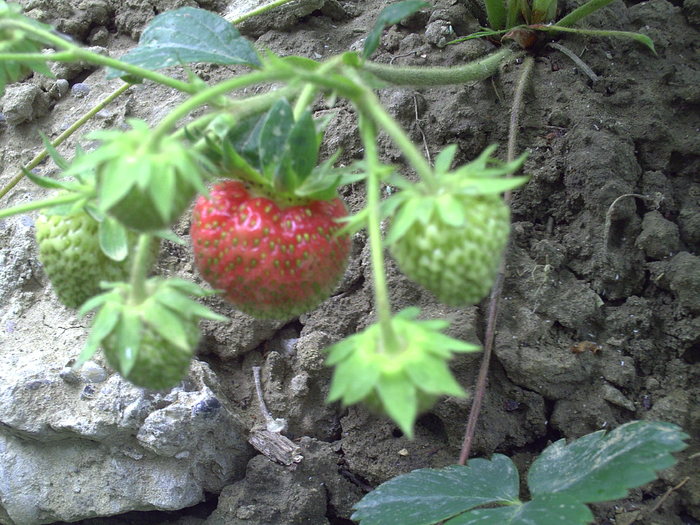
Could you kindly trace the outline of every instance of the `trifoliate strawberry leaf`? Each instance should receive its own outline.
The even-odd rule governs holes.
[[[99,243],[102,251],[108,257],[115,261],[122,261],[126,259],[129,249],[127,231],[118,221],[110,217],[106,217],[99,223],[98,232]]]
[[[137,46],[122,57],[122,61],[151,70],[156,70],[166,67],[191,63],[242,64],[254,67],[260,66],[260,60],[252,44],[242,36],[232,24],[223,18],[209,11],[188,7],[184,7],[155,16],[143,32]],[[126,73],[110,68],[106,78],[114,78],[126,75]]]
[[[382,32],[385,27],[399,22],[420,9],[429,5],[427,2],[420,0],[405,0],[388,6],[384,8],[377,18],[374,26],[366,38],[362,55],[365,59],[372,55],[379,45]]]
[[[450,518],[481,505],[497,503],[508,504],[518,503],[519,479],[517,470],[511,459],[497,453],[490,461],[478,458],[470,460],[468,466],[452,466],[440,469],[421,469],[397,477],[381,485],[367,495],[353,507],[357,510],[352,516],[352,520],[359,520],[361,525],[431,525]],[[497,522],[483,522],[493,525]]]
[[[594,515],[586,505],[565,495],[546,494],[526,503],[493,508],[485,508],[472,510],[444,522],[444,525],[534,525],[585,525],[591,523]]]
[[[563,494],[586,503],[599,502],[626,496],[628,490],[639,486],[656,478],[656,471],[664,469],[674,464],[675,460],[671,454],[686,447],[683,440],[689,438],[674,424],[657,422],[635,421],[621,426],[611,432],[599,431],[585,436],[567,445],[563,439],[549,446],[533,464],[528,475],[528,486],[534,498],[544,494]]]

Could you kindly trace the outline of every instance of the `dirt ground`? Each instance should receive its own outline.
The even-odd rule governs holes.
[[[507,256],[507,272],[488,393],[477,431],[474,455],[507,454],[524,470],[547,444],[640,418],[679,423],[694,438],[676,466],[623,500],[595,506],[596,524],[688,525],[700,523],[700,404],[700,36],[699,0],[631,2],[617,1],[585,20],[590,27],[643,32],[654,40],[658,56],[633,41],[568,36],[557,40],[584,60],[598,78],[594,81],[560,51],[545,45],[538,51],[520,125],[519,150],[529,154],[524,170],[532,179],[514,195],[512,241]],[[350,506],[370,488],[398,474],[418,468],[443,466],[457,462],[470,402],[449,397],[419,419],[414,441],[407,440],[389,420],[371,414],[363,408],[324,405],[331,372],[323,366],[323,348],[373,322],[368,246],[362,232],[355,237],[353,261],[337,293],[318,309],[289,324],[254,322],[215,298],[209,303],[234,321],[230,324],[204,324],[205,339],[198,356],[214,368],[234,405],[251,425],[260,421],[250,370],[252,365],[262,365],[265,395],[272,413],[289,421],[289,437],[299,440],[309,459],[296,469],[277,465],[258,455],[250,461],[245,476],[198,506],[169,513],[153,511],[86,520],[82,524],[349,524]],[[488,145],[497,142],[504,157],[510,107],[521,64],[510,62],[491,81],[431,89],[384,89],[379,98],[432,158],[447,144],[458,143],[460,162],[472,159]],[[356,48],[386,1],[330,1],[314,3],[310,12],[287,13],[241,28],[259,47],[318,59]],[[224,0],[67,0],[22,0],[29,12],[88,45],[101,46],[114,57],[130,47],[152,15],[187,4],[225,12],[229,7]],[[54,137],[120,83],[88,68],[62,66],[59,76],[71,85],[66,96],[51,95],[57,81],[30,80],[42,93],[25,121],[8,115],[0,132],[4,183],[40,149],[39,129]],[[490,50],[493,44],[481,40],[442,48],[446,36],[467,34],[479,28],[465,1],[438,0],[428,9],[386,32],[375,61],[416,65],[459,65]],[[388,258],[389,278],[394,309],[418,304],[426,316],[451,319],[451,335],[478,343],[484,332],[485,304],[467,309],[447,308],[402,276]],[[157,121],[182,97],[148,83],[133,88],[62,149],[67,154],[88,130],[122,124],[128,115]],[[328,131],[326,151],[342,148],[344,162],[361,157],[361,148],[352,111],[342,102]],[[158,263],[162,273],[197,278],[187,248],[167,244]],[[473,386],[481,355],[455,358],[452,369],[466,388]],[[199,65],[193,69],[207,81],[232,76],[237,68]],[[383,159],[402,165],[401,155],[385,136],[379,144]],[[362,185],[341,191],[352,209],[362,205]],[[668,489],[686,477],[690,479],[655,508]],[[175,232],[187,237],[188,223],[184,217]],[[560,10],[567,13],[578,3],[561,1]],[[14,194],[31,191],[29,182],[22,182]],[[46,281],[40,289],[25,288],[26,294],[45,293]]]

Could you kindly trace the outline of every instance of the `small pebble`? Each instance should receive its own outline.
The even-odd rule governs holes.
[[[61,97],[65,96],[68,92],[70,88],[70,86],[68,80],[64,79],[58,79],[55,84],[55,85],[60,98]]]
[[[82,98],[89,94],[91,88],[85,83],[75,83],[71,88],[72,95],[78,98]]]

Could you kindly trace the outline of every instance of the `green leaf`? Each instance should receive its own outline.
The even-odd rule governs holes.
[[[581,6],[580,6],[557,22],[556,25],[561,26],[570,26],[582,19],[612,2],[614,0],[590,0]]]
[[[385,240],[386,244],[391,244],[403,237],[413,224],[417,221],[428,222],[424,220],[431,217],[435,207],[435,202],[432,198],[420,196],[409,196],[402,202],[391,223],[391,228]],[[394,198],[402,198],[399,193]]]
[[[413,428],[418,412],[418,403],[415,387],[407,376],[402,373],[383,374],[376,385],[376,389],[385,411],[406,435],[409,439],[413,437]]]
[[[478,506],[499,502],[506,503],[517,502],[519,487],[518,473],[512,461],[505,456],[496,453],[490,461],[478,458],[470,460],[468,466],[451,466],[440,469],[421,469],[395,478],[381,485],[367,495],[355,505],[356,512],[352,516],[352,520],[359,520],[362,525],[431,525],[441,520],[445,520]]]
[[[466,217],[464,208],[460,201],[450,194],[439,195],[436,203],[436,207],[441,218],[446,224],[457,227],[464,225]]]
[[[186,318],[202,318],[217,321],[227,321],[227,318],[214,312],[205,306],[191,299],[176,289],[169,287],[164,287],[153,297],[163,306]]]
[[[122,308],[120,304],[116,302],[107,302],[99,311],[94,320],[85,345],[73,368],[78,368],[93,356],[102,341],[113,330],[120,318]],[[98,298],[93,298],[85,303],[84,307]],[[108,298],[109,294],[102,294],[100,297]]]
[[[59,169],[64,170],[68,169],[69,165],[70,165],[69,161],[62,156],[60,154],[55,148],[52,143],[49,139],[44,133],[40,131],[40,136],[47,152],[50,157],[54,162]]]
[[[140,317],[128,308],[124,308],[118,325],[116,331],[117,356],[120,366],[120,372],[125,378],[129,375],[137,359],[140,347],[142,326]]]
[[[461,386],[457,383],[444,360],[428,354],[421,357],[421,359],[406,364],[406,371],[414,384],[424,392],[437,395],[450,395],[458,397],[464,397],[465,393]]]
[[[374,363],[368,362],[362,349],[355,348],[353,353],[349,357],[338,364],[334,371],[328,396],[328,401],[333,401],[342,399],[343,404],[350,405],[358,402],[365,398],[373,389],[377,383],[380,375],[380,371],[378,366],[374,366]]]
[[[644,45],[652,51],[656,56],[656,52],[653,41],[650,37],[639,33],[623,31],[601,30],[595,30],[572,28],[564,27],[557,25],[547,26],[535,26],[534,29],[547,32],[562,32],[582,35],[587,36],[601,37],[622,38],[634,40]]]
[[[594,518],[589,508],[585,505],[564,495],[553,495],[549,494],[536,498],[528,503],[495,508],[478,509],[470,511],[445,522],[444,525],[577,525],[591,524]]]
[[[437,173],[445,173],[449,172],[453,162],[455,156],[457,151],[457,144],[450,144],[439,153],[436,157],[434,163],[434,171]]]
[[[105,217],[99,224],[98,236],[100,248],[109,258],[115,261],[122,261],[126,259],[129,249],[127,231],[118,221],[110,217]]]
[[[289,103],[286,99],[281,99],[274,104],[265,117],[260,131],[258,147],[261,171],[267,176],[274,174],[281,163],[285,152],[285,146],[288,140],[289,135],[294,125],[293,111]]]
[[[560,440],[549,446],[532,465],[528,475],[528,486],[533,497],[554,493],[566,495],[586,503],[598,502],[625,497],[628,490],[656,479],[656,471],[671,467],[677,460],[669,453],[681,450],[687,446],[682,440],[689,438],[678,426],[668,423],[636,421],[621,426],[610,432],[600,431],[584,436],[566,446],[565,440]]]
[[[372,55],[379,45],[382,32],[386,26],[398,23],[403,19],[424,7],[426,7],[430,4],[422,0],[405,0],[388,6],[381,11],[374,26],[366,38],[362,56],[365,59]]]
[[[487,16],[488,23],[490,28],[496,30],[500,30],[506,28],[506,17],[505,0],[484,0]]]
[[[143,307],[143,318],[155,332],[174,345],[182,349],[187,351],[191,350],[190,340],[186,331],[183,326],[188,321],[170,309],[163,306],[156,301],[151,300]]]
[[[185,7],[156,16],[142,33],[138,46],[123,56],[122,61],[148,69],[155,70],[171,66],[198,62],[218,64],[242,64],[256,67],[260,66],[260,61],[254,48],[250,42],[241,36],[237,29],[222,17],[206,10],[188,7]],[[120,77],[126,73],[110,68],[106,78]]]
[[[75,183],[68,182],[58,181],[54,179],[47,177],[40,176],[35,174],[23,167],[22,166],[22,170],[25,176],[34,183],[41,187],[48,189],[55,189],[72,190],[77,189]]]
[[[307,109],[294,124],[289,134],[285,151],[285,161],[287,161],[298,178],[298,183],[303,183],[312,172],[318,162],[318,149],[316,127],[310,112]]]

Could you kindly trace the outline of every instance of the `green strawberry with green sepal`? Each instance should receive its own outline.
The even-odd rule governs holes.
[[[363,402],[376,411],[384,412],[392,418],[406,435],[412,437],[414,424],[418,414],[430,408],[440,395],[464,397],[465,393],[448,368],[447,362],[455,352],[476,352],[480,347],[450,337],[442,333],[449,323],[443,320],[417,320],[418,308],[408,308],[391,317],[389,330],[394,334],[395,341],[389,342],[384,339],[386,331],[377,323],[371,325],[363,331],[338,342],[330,348],[326,365],[335,367],[327,401],[340,400],[345,405]]]
[[[178,384],[188,372],[200,335],[197,321],[184,321],[180,324],[186,336],[184,345],[179,345],[166,338],[148,323],[142,323],[134,362],[128,370],[124,365],[124,348],[121,343],[119,326],[103,340],[102,345],[108,363],[132,384],[147,388],[160,390],[170,388]]]
[[[484,298],[493,284],[501,257],[507,243],[510,230],[510,210],[498,194],[523,183],[527,179],[523,177],[506,179],[499,176],[511,173],[521,166],[524,157],[505,165],[489,157],[495,147],[487,148],[478,159],[453,171],[448,171],[456,149],[450,146],[436,160],[434,180],[413,184],[398,182],[403,189],[386,202],[385,206],[396,211],[387,240],[392,254],[402,272],[415,282],[429,290],[442,302],[449,305],[472,305]]]
[[[193,283],[178,279],[164,279],[157,277],[145,281],[142,301],[136,300],[132,284],[120,283],[112,286],[110,290],[88,301],[79,311],[84,314],[91,310],[98,310],[85,347],[74,367],[80,367],[101,345],[109,363],[127,380],[138,386],[153,389],[166,389],[176,386],[186,375],[200,337],[199,319],[223,321],[227,319],[213,312],[189,296],[202,297],[211,294]]]
[[[71,308],[77,308],[87,300],[101,292],[100,281],[120,281],[128,278],[132,258],[128,256],[135,243],[136,237],[133,233],[129,234],[122,230],[118,233],[120,246],[108,256],[101,245],[100,230],[102,225],[81,207],[65,214],[59,213],[40,214],[36,222],[36,237],[39,250],[39,257],[58,297],[62,303]],[[105,235],[103,231],[102,241],[104,245]],[[154,251],[157,252],[157,246],[154,242]]]
[[[129,229],[145,233],[155,233],[169,228],[189,205],[198,191],[205,192],[204,181],[207,177],[206,167],[209,162],[192,147],[171,136],[153,139],[154,133],[143,120],[130,119],[132,129],[125,132],[114,130],[93,132],[89,137],[103,142],[99,148],[78,158],[66,173],[70,174],[91,170],[95,171],[97,208],[102,213],[116,219]]]

